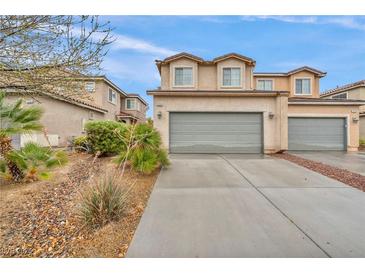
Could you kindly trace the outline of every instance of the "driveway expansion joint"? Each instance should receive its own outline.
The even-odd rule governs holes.
[[[267,196],[255,185],[251,182],[249,178],[248,178],[233,164],[226,158],[225,159],[224,155],[218,155],[228,164],[244,179],[264,198],[276,209],[290,222],[300,231],[315,245],[328,257],[331,258],[332,256],[323,248],[312,238],[297,224],[285,213]]]

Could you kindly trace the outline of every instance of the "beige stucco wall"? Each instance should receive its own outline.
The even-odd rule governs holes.
[[[365,140],[365,116],[361,116],[360,119],[360,138],[363,140]]]
[[[287,97],[283,96],[271,97],[188,97],[166,96],[154,96],[154,125],[161,134],[163,144],[167,149],[169,145],[169,112],[180,111],[195,112],[193,111],[218,112],[263,112],[264,143],[264,153],[271,153],[287,149]],[[269,118],[269,112],[274,113],[274,119]],[[162,115],[161,119],[158,119],[157,115],[160,111]]]
[[[88,109],[84,108],[65,102],[47,97],[37,97],[38,102],[34,101],[34,103],[28,106],[33,106],[38,105],[45,111],[41,119],[41,123],[45,128],[48,134],[54,134],[59,135],[59,146],[66,146],[69,138],[73,136],[79,136],[83,134],[83,128],[82,124],[84,119],[86,121],[90,120],[92,112],[93,120],[98,120],[105,119],[104,114]],[[19,98],[19,96],[13,96],[11,95],[6,97],[6,102],[13,102]],[[30,99],[30,97],[21,97],[25,99]]]
[[[332,106],[324,105],[288,105],[288,117],[342,117],[347,118],[347,147],[348,151],[357,151],[359,144],[359,126],[360,122],[354,122],[352,118],[359,119],[359,106],[340,106],[330,105]]]
[[[199,90],[217,90],[217,68],[216,66],[208,65],[199,65],[198,68],[199,68],[198,75],[199,76],[198,87]]]
[[[93,98],[93,102],[98,105],[107,110],[109,111],[105,115],[105,119],[111,120],[115,120],[116,118],[116,114],[119,114],[121,109],[121,95],[117,90],[113,89],[116,93],[116,100],[117,98],[116,104],[114,104],[108,101],[108,96],[109,88],[111,88],[107,83],[102,80],[97,80],[96,83],[95,88],[95,92],[90,94]]]

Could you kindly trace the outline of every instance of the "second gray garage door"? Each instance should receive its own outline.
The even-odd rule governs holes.
[[[262,153],[262,113],[187,113],[177,112],[175,113],[170,113],[170,152],[173,153]]]
[[[288,121],[288,146],[289,150],[346,150],[346,118],[313,118],[291,117]]]

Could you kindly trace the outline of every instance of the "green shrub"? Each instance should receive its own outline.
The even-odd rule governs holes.
[[[365,145],[365,139],[360,139],[360,145]]]
[[[123,124],[115,121],[93,121],[87,123],[85,127],[87,134],[87,140],[90,145],[90,148],[93,153],[98,153],[102,156],[108,154],[113,154],[118,153],[122,150],[124,146],[123,137],[127,127]]]
[[[148,123],[144,124],[139,124],[134,126],[130,126],[125,134],[125,138],[128,142],[124,148],[119,155],[117,162],[120,163],[124,161],[129,160],[131,167],[135,170],[144,174],[149,174],[157,168],[161,166],[165,166],[169,165],[169,162],[166,150],[161,149],[161,139],[160,135],[154,127]]]
[[[73,146],[76,151],[83,152],[90,152],[90,144],[89,144],[87,136],[78,136],[80,137],[76,137],[73,141]]]
[[[24,181],[27,182],[49,179],[51,174],[50,172],[53,168],[65,165],[68,161],[67,155],[64,151],[60,150],[54,150],[49,147],[42,147],[38,144],[31,142],[27,142],[24,147],[19,150],[14,150],[10,152],[8,156],[11,161],[15,163],[18,168],[25,174]]]
[[[83,222],[85,224],[91,227],[100,227],[121,217],[124,211],[129,194],[130,189],[124,188],[116,183],[112,177],[106,177],[96,185],[91,186],[85,190],[81,197],[81,202],[79,210],[79,216]]]

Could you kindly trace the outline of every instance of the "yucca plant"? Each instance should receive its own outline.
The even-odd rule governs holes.
[[[149,123],[144,123],[146,124],[131,125],[128,129],[124,137],[123,137],[125,145],[123,151],[119,155],[116,162],[120,164],[129,161],[133,169],[145,174],[149,174],[154,171],[157,167],[162,166],[167,166],[169,162],[166,151],[161,148],[161,139],[160,135],[156,129]]]
[[[24,108],[22,105],[22,99],[17,100],[15,103],[9,104],[5,104],[5,92],[0,91],[0,155],[4,160],[7,166],[7,168],[12,177],[13,181],[17,182],[21,181],[24,177],[24,173],[22,171],[8,156],[13,149],[11,142],[11,136],[15,134],[19,134],[30,133],[36,131],[40,131],[42,128],[40,121],[42,114],[42,109],[38,107],[34,107]]]
[[[133,187],[120,186],[115,180],[116,177],[109,176],[105,176],[101,181],[94,185],[89,186],[85,191],[81,193],[81,201],[79,209],[79,217],[84,224],[93,227],[101,227],[110,222],[118,219],[123,213],[126,206],[130,191]]]
[[[17,165],[24,174],[24,182],[31,182],[41,180],[49,179],[51,174],[51,170],[56,167],[65,165],[68,162],[67,155],[64,151],[60,150],[53,150],[48,147],[42,147],[35,143],[30,142],[25,144],[23,148],[19,150],[14,150],[9,153],[8,157],[11,161]]]

